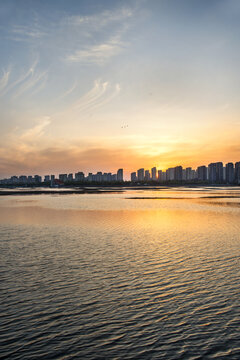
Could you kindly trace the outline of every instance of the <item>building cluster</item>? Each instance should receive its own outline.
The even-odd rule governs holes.
[[[131,173],[131,183],[188,183],[193,183],[228,184],[235,184],[240,185],[240,161],[234,164],[230,162],[224,166],[222,162],[211,163],[207,166],[203,165],[196,168],[196,170],[189,167],[185,169],[181,166],[169,168],[165,171],[159,170],[154,166],[150,171],[143,168]],[[15,186],[22,185],[31,186],[43,184],[55,186],[54,185],[77,183],[120,183],[124,182],[123,173],[123,169],[118,169],[117,174],[98,172],[95,174],[89,172],[87,176],[82,172],[66,174],[59,174],[58,178],[53,175],[46,175],[43,177],[38,175],[32,176],[27,176],[23,175],[19,176],[12,176],[11,178],[0,180],[0,185],[11,185]]]
[[[97,172],[96,174],[90,173],[86,176],[83,172],[79,172],[75,173],[75,178],[72,173],[68,174],[59,174],[59,180],[64,183],[69,182],[88,182],[93,183],[91,182],[102,183],[123,182],[123,169],[118,169],[117,173],[116,174],[108,173]]]
[[[13,176],[9,178],[0,180],[0,184],[5,185],[23,185],[21,184],[28,185],[37,185],[43,182],[42,178],[43,177],[38,175],[30,176],[22,175],[20,176]],[[56,176],[52,175],[48,177],[54,180]],[[50,179],[49,181],[51,181]]]
[[[72,173],[68,174],[59,174],[58,178],[53,175],[46,175],[43,177],[38,175],[32,176],[20,175],[22,176],[12,176],[11,178],[0,180],[0,184],[5,185],[38,185],[42,183],[45,184],[51,184],[52,186],[57,184],[76,183],[83,183],[87,182],[92,183],[104,183],[123,182],[123,169],[119,169],[116,174],[108,173],[97,172],[96,174],[90,173],[86,176],[83,172],[79,172],[75,173],[75,177]]]
[[[184,170],[182,166],[178,166],[171,168],[169,168],[165,171],[159,170],[154,166],[150,171],[143,168],[131,173],[131,182],[137,183],[148,182],[171,183],[186,182],[186,183],[197,182],[215,184],[240,184],[240,162],[232,163],[228,163],[224,166],[222,162],[215,162],[217,163],[212,163],[207,166],[199,166],[196,170],[188,167]]]

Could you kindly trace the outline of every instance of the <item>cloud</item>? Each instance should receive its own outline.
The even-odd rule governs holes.
[[[125,20],[130,19],[133,15],[133,10],[130,8],[124,8],[124,7],[119,9],[119,8],[114,11],[112,11],[106,10],[100,13],[87,16],[75,15],[67,18],[67,22],[76,27],[83,26],[85,27],[88,26],[93,30],[98,30],[102,28],[113,24],[114,23],[121,23]]]
[[[3,75],[1,79],[0,77],[0,92],[5,89],[8,84],[10,73],[10,71],[3,71]]]
[[[129,21],[133,16],[133,8],[118,8],[113,11],[106,11],[88,16],[72,16],[67,19],[68,24],[70,24],[71,31],[77,32],[82,40],[81,44],[69,54],[65,58],[66,62],[73,63],[94,64],[101,65],[105,64],[109,59],[117,55],[127,47],[128,43],[123,41],[122,38],[129,26]],[[112,34],[110,38],[108,34]]]
[[[51,116],[56,120],[60,118],[72,118],[77,115],[79,117],[79,114],[89,112],[95,109],[99,108],[112,101],[119,93],[121,89],[119,84],[112,85],[109,81],[103,81],[98,79],[94,82],[94,86],[86,94],[82,96],[63,111]]]
[[[11,40],[18,41],[35,41],[43,37],[44,36],[46,36],[46,32],[43,31],[40,27],[35,24],[31,24],[31,26],[21,25],[15,25],[11,28],[10,33]]]
[[[32,71],[27,81],[24,82],[15,93],[14,96],[14,98],[16,98],[20,96],[26,92],[33,89],[34,87],[36,91],[36,86],[42,83],[45,83],[46,81],[48,72],[46,71],[42,71],[44,72],[37,72],[36,74],[33,72]]]
[[[75,81],[71,87],[60,96],[60,99],[62,99],[66,97],[72,93],[76,88],[77,86],[77,82]]]
[[[26,142],[29,141],[33,141],[40,137],[44,134],[45,130],[46,127],[51,124],[50,117],[48,116],[44,116],[42,119],[38,120],[38,124],[34,126],[34,127],[27,130],[20,136],[20,140],[22,140]]]
[[[40,72],[37,68],[38,60],[35,60],[33,63],[26,71],[16,78],[16,80],[10,83],[9,82],[10,71],[4,74],[0,82],[0,92],[2,88],[2,92],[0,94],[2,96],[11,91],[12,91],[12,96],[14,99],[31,90],[31,94],[32,94],[40,90],[46,82],[48,73],[47,71]]]
[[[68,55],[65,59],[69,62],[78,62],[88,64],[94,63],[98,65],[101,65],[106,63],[108,59],[119,54],[126,46],[126,44],[125,44],[116,37],[111,37],[108,41],[98,44],[89,46],[85,46],[85,48],[80,50],[75,51],[72,55]]]

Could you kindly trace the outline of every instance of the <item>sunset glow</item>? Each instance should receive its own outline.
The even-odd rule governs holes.
[[[150,168],[154,166],[163,169],[180,164],[194,167],[214,161],[233,162],[240,160],[240,108],[239,101],[240,85],[239,61],[240,3],[234,0],[222,1],[153,1],[73,1],[11,1],[1,1],[0,8],[1,31],[0,88],[1,126],[0,159],[0,177],[30,173],[51,173],[83,171],[114,171],[123,167],[126,175],[140,167]]]

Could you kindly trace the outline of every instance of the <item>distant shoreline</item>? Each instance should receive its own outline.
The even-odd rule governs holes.
[[[207,184],[202,185],[182,185],[148,186],[126,186],[106,187],[83,187],[72,189],[64,188],[66,187],[53,189],[51,188],[20,188],[22,189],[16,188],[0,188],[0,196],[26,195],[70,195],[74,194],[78,195],[85,194],[92,194],[115,193],[122,193],[128,190],[153,190],[171,188],[176,188],[174,187],[183,188],[195,189],[200,188],[216,188],[220,187],[240,189],[239,185],[228,185],[224,184],[214,185],[205,185]]]

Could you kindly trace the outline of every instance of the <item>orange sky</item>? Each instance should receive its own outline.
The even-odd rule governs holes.
[[[165,2],[150,0],[146,2],[124,1],[111,3],[99,0],[97,8],[76,0],[75,6],[67,6],[68,2],[39,2],[30,6],[10,0],[0,4],[0,45],[3,50],[0,62],[0,106],[1,110],[0,157],[0,178],[16,175],[51,174],[78,172],[114,171],[123,167],[127,175],[141,167],[148,169],[155,166],[160,170],[178,165],[195,167],[217,161],[235,162],[240,160],[240,107],[239,103],[240,83],[239,61],[240,49],[238,38],[240,9],[236,2],[199,2],[198,6],[192,6],[188,0]],[[33,11],[35,15],[34,22],[32,16]]]

